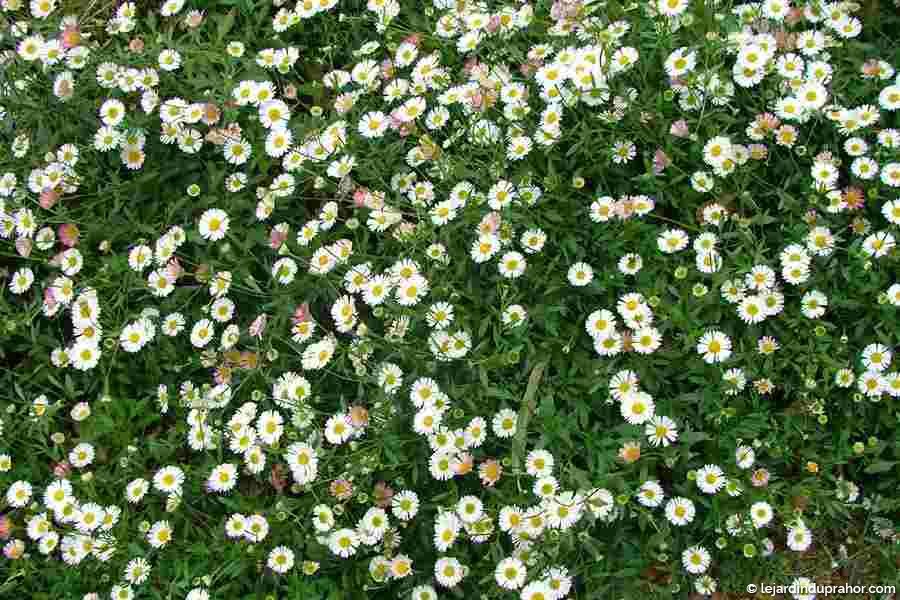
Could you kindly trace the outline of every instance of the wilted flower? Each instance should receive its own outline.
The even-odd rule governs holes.
[[[660,148],[658,148],[654,155],[653,169],[655,174],[658,175],[662,174],[667,167],[671,165],[671,160],[665,152]]]
[[[374,487],[373,496],[376,506],[383,508],[387,508],[391,506],[392,499],[394,495],[394,490],[384,482],[380,480]]]
[[[266,313],[261,313],[263,314],[258,315],[251,324],[248,330],[251,336],[258,338],[262,336],[266,328],[267,321],[268,317]]]
[[[46,189],[41,192],[39,200],[39,205],[43,208],[47,210],[52,208],[60,198],[60,193],[54,189]]]
[[[641,444],[637,441],[626,441],[619,451],[619,457],[626,463],[633,463],[640,459],[641,455]]]
[[[353,484],[348,480],[340,478],[333,481],[330,486],[330,492],[333,497],[339,500],[347,500],[353,496]]]
[[[751,478],[751,482],[754,487],[767,487],[770,477],[769,471],[763,468],[755,470],[752,474]]]
[[[479,476],[483,485],[486,487],[493,487],[498,482],[502,475],[503,469],[501,463],[494,459],[488,459],[481,463],[479,467]]]
[[[75,247],[78,244],[80,232],[78,227],[73,223],[59,225],[58,232],[58,236],[63,245],[69,248]]]
[[[669,130],[670,135],[680,138],[686,138],[689,134],[689,126],[685,120],[681,119],[672,123]]]
[[[6,514],[0,516],[0,540],[7,540],[10,536],[12,528],[12,521]]]

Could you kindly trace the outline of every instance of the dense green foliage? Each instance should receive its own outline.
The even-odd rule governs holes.
[[[304,0],[295,5],[265,0],[174,0],[130,3],[2,0],[0,87],[0,366],[0,598],[332,598],[663,598],[746,593],[748,584],[799,584],[792,597],[813,598],[805,584],[895,583],[899,558],[900,375],[891,359],[899,343],[900,87],[897,7],[778,0],[749,4],[693,0],[524,2]]]

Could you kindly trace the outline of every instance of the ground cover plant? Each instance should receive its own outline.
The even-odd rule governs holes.
[[[168,0],[161,2],[2,0],[0,87],[0,494],[0,597],[99,599],[397,598],[764,598],[748,584],[794,585],[784,597],[812,599],[815,584],[893,584],[900,564],[898,315],[900,195],[900,19],[892,3],[662,0],[648,2],[409,0]]]

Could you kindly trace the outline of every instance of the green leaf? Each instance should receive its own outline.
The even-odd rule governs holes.
[[[886,461],[880,460],[871,464],[865,468],[864,472],[867,474],[873,474],[884,473],[889,471],[893,469],[897,463],[896,461]]]
[[[711,438],[708,434],[698,431],[686,431],[680,436],[680,440],[684,445],[690,446],[701,441],[710,440]]]
[[[217,33],[218,40],[221,42],[231,29],[233,27],[235,20],[235,11],[233,9],[224,15],[220,16],[217,20],[218,24]]]
[[[527,429],[531,416],[535,409],[537,389],[540,384],[545,369],[548,363],[544,360],[536,365],[531,372],[518,416],[517,431],[513,442],[512,455],[513,465],[517,468],[521,468],[521,461],[524,453],[527,434]]]

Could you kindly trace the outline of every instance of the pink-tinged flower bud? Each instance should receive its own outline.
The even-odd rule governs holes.
[[[500,26],[500,19],[499,15],[494,15],[490,17],[487,27],[487,30],[491,33],[495,33]]]
[[[66,26],[61,35],[61,44],[63,48],[68,50],[77,46],[81,41],[81,34],[78,26]]]
[[[422,33],[415,33],[406,37],[403,41],[418,47],[421,42],[422,38]]]
[[[249,327],[249,332],[252,337],[261,337],[265,330],[267,322],[267,314],[263,313],[256,317]]]
[[[365,206],[367,199],[369,195],[369,189],[360,187],[355,190],[353,194],[354,205],[358,208]]]
[[[284,230],[277,228],[273,228],[270,232],[270,236],[269,243],[271,248],[277,250],[286,240],[288,236],[288,232]]]
[[[52,469],[55,477],[59,479],[64,479],[68,477],[71,471],[71,466],[67,461],[62,461],[53,465]]]
[[[32,250],[33,244],[31,239],[22,237],[17,239],[15,243],[16,249],[20,256],[25,257],[29,257]]]
[[[42,191],[40,195],[39,203],[41,207],[47,210],[51,209],[55,204],[59,200],[60,196],[59,192],[54,189],[49,189],[49,188]]]
[[[77,226],[72,223],[59,225],[58,232],[58,236],[62,244],[68,248],[74,247],[78,244],[80,232]]]
[[[680,138],[686,138],[689,134],[689,129],[688,125],[686,121],[682,119],[675,122],[671,125],[669,131],[670,135]]]
[[[129,43],[129,50],[134,53],[139,53],[143,51],[144,47],[144,41],[140,38],[133,38]]]
[[[43,291],[44,304],[48,311],[52,311],[56,306],[58,302],[56,298],[52,287],[46,287]]]
[[[169,278],[172,282],[176,281],[180,278],[183,273],[183,269],[178,259],[176,258],[171,258],[167,264],[165,269],[167,278]]]
[[[289,84],[285,86],[283,95],[286,99],[290,99],[292,100],[297,98],[298,92],[297,88],[293,84]]]
[[[395,69],[393,63],[390,59],[386,59],[382,61],[380,66],[382,77],[386,80],[392,80],[395,74]]]
[[[671,165],[671,160],[665,152],[660,148],[655,151],[653,169],[655,174],[659,175],[663,173],[667,167]]]
[[[294,314],[292,318],[294,324],[305,322],[310,319],[309,304],[307,303],[303,303],[295,309]]]

